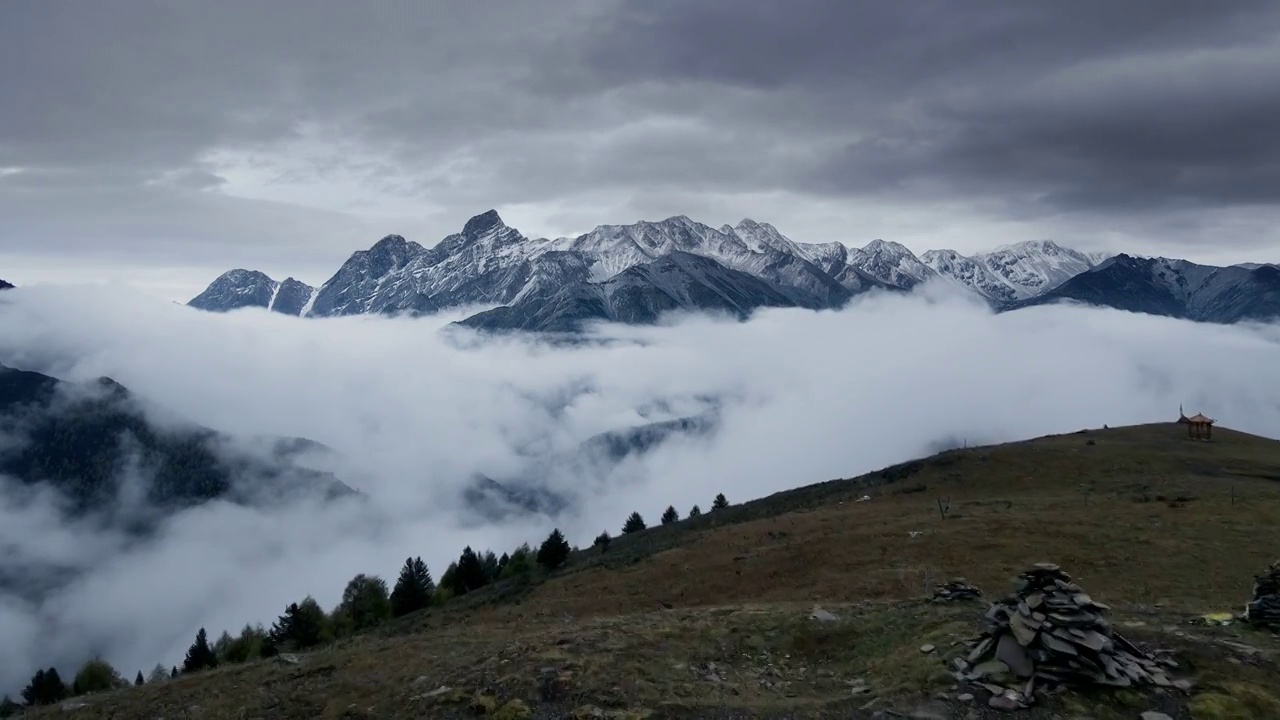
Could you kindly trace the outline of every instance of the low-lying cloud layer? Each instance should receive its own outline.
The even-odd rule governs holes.
[[[1234,428],[1280,438],[1280,326],[1211,326],[1091,308],[1044,307],[997,315],[972,300],[935,287],[908,297],[867,295],[842,312],[766,311],[744,324],[697,317],[678,318],[661,327],[604,327],[594,343],[555,347],[526,337],[485,340],[441,327],[453,317],[415,320],[374,317],[302,320],[256,310],[217,315],[105,288],[43,286],[6,292],[0,299],[0,363],[78,381],[108,375],[143,397],[227,434],[305,436],[339,451],[341,479],[366,493],[369,501],[263,511],[216,502],[175,516],[157,540],[140,542],[93,525],[61,521],[48,498],[6,490],[0,497],[0,543],[8,562],[81,567],[86,574],[38,606],[14,594],[0,596],[0,692],[20,688],[36,667],[58,662],[67,671],[97,652],[125,671],[177,663],[200,625],[214,633],[273,618],[309,592],[330,609],[356,572],[393,576],[406,555],[422,555],[437,578],[465,544],[502,552],[560,526],[573,543],[584,546],[603,528],[615,533],[633,509],[653,522],[669,503],[683,512],[723,491],[734,503],[805,484],[857,474],[931,451],[944,441],[995,442],[1096,426],[1170,420],[1181,402]],[[475,471],[499,478],[519,472],[529,457],[570,450],[595,433],[703,411],[714,397],[722,411],[715,433],[671,442],[603,477],[567,473],[546,478],[552,489],[576,492],[583,502],[566,516],[491,523],[466,510],[457,495]]]

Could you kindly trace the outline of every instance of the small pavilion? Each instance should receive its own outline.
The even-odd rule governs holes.
[[[1202,414],[1197,414],[1185,419],[1188,429],[1188,438],[1195,440],[1212,440],[1212,427],[1215,421]]]

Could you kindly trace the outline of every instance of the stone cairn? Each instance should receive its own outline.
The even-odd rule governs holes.
[[[931,600],[938,603],[946,603],[980,598],[982,594],[980,589],[971,585],[963,578],[956,578],[936,589]]]
[[[1244,618],[1248,623],[1280,630],[1280,560],[1269,568],[1268,572],[1260,576],[1256,576],[1253,592],[1253,600],[1246,604]]]
[[[968,644],[968,654],[954,660],[954,675],[959,681],[977,684],[993,693],[988,706],[1003,710],[1014,710],[1031,706],[1036,693],[1049,693],[1063,688],[1096,685],[1125,687],[1144,684],[1189,689],[1190,683],[1170,680],[1163,668],[1177,666],[1170,658],[1150,656],[1115,632],[1102,614],[1110,607],[1093,600],[1056,565],[1041,562],[1019,576],[1016,593],[991,607],[986,614],[988,629]]]

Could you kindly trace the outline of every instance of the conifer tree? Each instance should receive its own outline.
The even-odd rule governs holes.
[[[242,663],[263,656],[263,646],[266,639],[266,631],[261,625],[253,626],[246,624],[238,636],[230,642],[223,653],[219,655],[219,661],[229,663]]]
[[[217,640],[211,645],[215,656],[221,661],[225,656],[229,648],[233,641],[232,637],[228,631],[224,630]]]
[[[22,711],[22,706],[14,701],[6,694],[0,701],[0,718],[7,718],[15,716]]]
[[[699,506],[696,503],[689,512],[688,516],[691,518],[701,516],[702,512]]]
[[[460,583],[457,571],[457,562],[455,561],[448,566],[442,575],[440,580],[439,587],[447,591],[453,596],[465,593],[465,589]]]
[[[182,673],[192,673],[217,667],[217,657],[208,642],[206,631],[202,626],[198,632],[194,642],[188,650],[184,661]]]
[[[496,581],[500,575],[499,561],[493,550],[487,550],[481,557],[481,563],[484,573],[486,584]]]
[[[409,613],[424,609],[430,605],[435,586],[427,567],[420,557],[407,559],[390,597],[393,617],[400,617]]]
[[[144,684],[145,680],[142,672],[139,670],[136,676],[134,683],[135,686],[140,686]]]
[[[28,685],[22,690],[21,694],[27,705],[46,705],[59,702],[68,696],[69,691],[54,667],[44,670],[38,670]]]
[[[601,552],[607,551],[612,539],[607,530],[596,537],[593,543],[593,545],[600,548]]]
[[[36,671],[26,687],[21,691],[21,695],[26,705],[33,706],[45,704],[42,693],[45,685],[45,671],[42,669]]]
[[[177,667],[173,665],[170,672],[170,679],[176,679],[179,675]]]
[[[149,674],[147,679],[149,683],[158,683],[170,679],[169,670],[165,668],[160,664],[157,664]]]
[[[723,493],[721,493],[716,495],[712,506],[712,510],[725,509],[729,504]]]
[[[679,516],[678,513],[673,506],[669,506],[663,514],[661,518],[662,524],[670,524],[679,520]]]
[[[511,553],[510,558],[501,576],[505,578],[515,578],[527,575],[533,571],[536,561],[532,550],[526,542]]]
[[[570,546],[561,532],[557,527],[542,544],[537,555],[537,563],[549,571],[557,569],[567,561],[570,553]]]
[[[625,535],[641,531],[646,529],[646,525],[641,515],[637,512],[633,512],[628,518],[624,524],[622,531]]]
[[[457,564],[455,586],[455,594],[460,595],[476,590],[487,584],[487,578],[484,566],[480,557],[473,551],[471,547],[467,546],[459,558]]]
[[[261,641],[259,653],[259,657],[266,659],[278,656],[280,652],[278,643],[268,631]]]
[[[272,627],[269,637],[273,641],[272,650],[277,651],[286,649],[301,650],[319,645],[325,637],[327,616],[313,597],[308,596],[300,603],[292,603],[287,607],[285,612]]]

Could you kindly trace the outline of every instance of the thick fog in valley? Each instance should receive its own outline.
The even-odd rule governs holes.
[[[197,628],[235,631],[249,621],[270,624],[290,603],[311,594],[330,610],[353,574],[374,572],[392,582],[406,556],[421,555],[437,578],[466,545],[502,553],[560,526],[574,545],[586,547],[602,529],[615,534],[633,509],[653,524],[669,503],[685,514],[695,502],[705,509],[720,491],[734,503],[830,478],[849,477],[956,444],[991,443],[1099,426],[1175,420],[1180,402],[1237,429],[1280,438],[1280,326],[1210,325],[1090,308],[1057,306],[994,314],[977,300],[936,286],[902,296],[863,295],[843,311],[768,310],[746,322],[679,316],[658,327],[598,326],[578,343],[554,344],[527,337],[483,338],[447,325],[465,312],[414,320],[369,316],[306,321],[254,309],[219,315],[156,301],[119,287],[41,286],[9,291],[0,300],[0,364],[78,382],[108,375],[154,406],[157,423],[183,418],[231,435],[306,437],[334,450],[310,459],[365,495],[363,499],[303,500],[264,510],[215,501],[170,517],[156,536],[142,541],[89,518],[69,522],[60,516],[58,499],[4,483],[0,499],[0,544],[6,565],[64,567],[77,579],[38,603],[15,591],[0,597],[0,693],[15,691],[36,668],[57,664],[69,672],[96,653],[129,675],[157,664],[178,665]],[[496,520],[463,502],[463,491],[478,473],[501,481],[526,476],[536,465],[541,486],[574,499],[557,517],[529,513]],[[675,437],[613,466],[578,457],[580,444],[599,433],[689,416],[715,417],[710,432]]]

